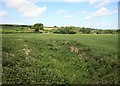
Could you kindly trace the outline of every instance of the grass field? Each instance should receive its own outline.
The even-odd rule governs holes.
[[[27,84],[99,84],[97,83],[104,84],[108,83],[117,84],[118,82],[118,72],[117,74],[118,68],[118,63],[117,59],[118,55],[118,35],[112,34],[106,34],[92,35],[90,34],[86,35],[74,34],[76,35],[45,34],[36,34],[32,33],[28,34],[24,34],[18,33],[20,34],[3,34],[2,36],[3,46],[2,44],[3,60],[3,77],[2,75],[3,80],[3,84],[18,84],[22,83]]]

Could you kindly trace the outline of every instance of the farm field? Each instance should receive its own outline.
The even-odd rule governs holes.
[[[39,34],[31,33],[27,34],[19,33],[17,33],[12,34],[2,34],[2,60],[3,70],[2,83],[5,84],[22,84],[20,83],[27,84],[117,84],[118,82],[118,51],[118,35],[116,34],[95,34],[97,35],[89,34],[76,34],[72,35],[68,34]]]

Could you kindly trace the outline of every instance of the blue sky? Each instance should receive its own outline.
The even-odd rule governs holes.
[[[65,2],[61,1],[63,2],[57,1],[59,2],[49,2],[45,1],[43,2],[31,0],[17,0],[19,1],[13,0],[4,0],[0,2],[0,8],[2,8],[0,11],[0,23],[3,24],[25,24],[32,25],[36,23],[43,23],[45,27],[46,26],[71,26],[88,27],[100,29],[117,29],[118,27],[118,2],[111,2],[108,0],[104,0],[103,2],[99,2],[95,0],[91,0],[84,2],[80,0],[68,0]]]

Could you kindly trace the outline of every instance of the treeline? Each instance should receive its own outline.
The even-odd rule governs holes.
[[[81,34],[115,34],[119,32],[119,30],[109,30],[95,29],[82,27],[75,27],[71,26],[69,27],[63,27],[53,30],[53,33],[62,34],[78,34],[76,33]]]
[[[20,27],[27,27],[31,28],[33,26],[31,25],[23,25],[11,24],[0,24],[0,26],[7,26]]]
[[[71,29],[76,28],[74,27],[61,27],[61,28],[54,30],[53,29],[53,33],[62,34],[75,34],[78,33]],[[56,28],[58,28],[57,26]]]
[[[86,27],[82,27],[68,26],[62,27],[64,26],[60,27],[55,26],[53,27],[43,27],[45,26],[41,23],[37,23],[33,25],[24,25],[10,24],[0,24],[1,27],[2,25],[2,33],[36,33],[34,32],[41,33],[46,33],[61,34],[118,34],[116,33],[120,32],[120,29],[117,30],[113,29],[115,30],[106,29],[108,30],[100,29],[95,29]],[[54,29],[47,30],[44,28],[52,28]]]

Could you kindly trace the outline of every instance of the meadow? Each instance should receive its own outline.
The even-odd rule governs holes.
[[[44,34],[46,33],[42,34],[31,33],[27,34],[19,33],[16,33],[12,34],[2,34],[2,60],[3,70],[2,83],[5,84],[118,84],[118,66],[119,68],[118,61],[118,35],[116,34],[95,34],[97,35],[89,34]]]

